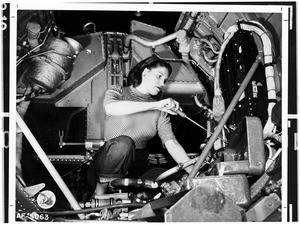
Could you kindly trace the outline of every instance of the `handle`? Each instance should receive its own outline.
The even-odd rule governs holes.
[[[176,113],[180,116],[184,118],[188,117],[187,116],[183,111],[179,110],[169,109],[172,111]]]

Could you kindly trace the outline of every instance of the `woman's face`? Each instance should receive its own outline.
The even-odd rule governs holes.
[[[149,94],[154,96],[158,94],[162,89],[169,75],[167,68],[163,67],[155,67],[157,68],[148,69],[146,68],[143,73],[142,76],[142,80],[141,84],[144,88]]]

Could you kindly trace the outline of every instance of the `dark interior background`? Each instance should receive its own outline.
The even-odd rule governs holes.
[[[152,25],[152,26],[156,26],[165,30],[167,34],[172,33],[180,16],[181,12],[168,12],[134,11],[54,11],[54,14],[56,21],[57,26],[61,29],[66,32],[66,35],[73,36],[82,34],[82,29],[85,24],[89,22],[94,22],[96,25],[96,31],[115,31],[120,32],[129,33],[130,27],[130,21],[135,20]]]

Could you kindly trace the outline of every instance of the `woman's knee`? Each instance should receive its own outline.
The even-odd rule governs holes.
[[[120,136],[119,136],[111,140],[113,142],[114,146],[114,148],[121,150],[121,148],[123,152],[133,151],[134,149],[134,141],[128,136],[122,135]]]
[[[95,174],[125,174],[131,164],[134,160],[134,144],[133,140],[129,137],[125,136],[121,136],[108,140],[101,148],[94,158],[94,168]]]

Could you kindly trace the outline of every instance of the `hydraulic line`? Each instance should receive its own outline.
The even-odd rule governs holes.
[[[42,212],[47,214],[50,216],[62,216],[78,214],[88,213],[92,212],[99,211],[105,208],[109,209],[120,208],[126,208],[124,207],[133,208],[139,208],[144,206],[146,204],[142,203],[126,203],[122,204],[106,205],[100,206],[102,207],[91,208],[76,210],[59,211],[53,212]]]
[[[174,33],[160,39],[153,41],[148,41],[135,35],[131,34],[128,35],[125,40],[124,47],[124,55],[128,54],[129,46],[131,40],[133,40],[147,47],[152,47],[152,48],[166,43],[177,38],[185,35],[185,31],[183,30],[179,30]]]
[[[219,54],[219,50],[218,52],[214,47],[213,44],[206,39],[205,38],[201,38],[200,41],[201,42],[205,42],[208,46],[209,44],[210,49],[216,54]]]
[[[200,157],[195,157],[197,158],[194,158],[184,163],[180,163],[176,166],[160,174],[160,175],[154,180],[158,182],[175,173],[178,172],[183,169],[187,167],[196,163],[199,158]]]
[[[261,51],[257,56],[255,61],[250,69],[247,74],[232,100],[230,104],[226,110],[219,123],[208,142],[207,143],[194,167],[190,174],[188,178],[193,178],[201,167],[210,150],[211,149],[227,121],[233,110],[238,102],[240,97],[246,88],[251,79],[255,72],[260,62],[261,62],[263,53]]]
[[[210,109],[205,105],[200,102],[196,94],[194,97],[194,100],[196,104],[199,108],[204,110],[205,112],[204,114],[210,119],[212,120],[213,118],[213,113],[211,109]]]
[[[256,33],[260,38],[262,44],[264,55],[262,60],[265,67],[265,73],[267,85],[269,105],[268,103],[268,119],[264,127],[263,131],[264,135],[268,135],[274,129],[274,125],[271,120],[271,116],[272,110],[275,104],[276,99],[276,95],[274,75],[273,60],[272,45],[271,40],[266,29],[262,25],[256,21],[252,21],[248,22],[243,21],[239,23],[228,28],[224,36],[224,40],[221,46],[219,51],[218,60],[216,64],[215,77],[214,90],[215,88],[215,95],[214,99],[218,99],[221,100],[220,103],[216,104],[215,110],[213,110],[215,117],[220,117],[223,110],[222,104],[225,102],[222,102],[222,94],[219,82],[220,76],[220,69],[222,58],[223,53],[228,43],[235,33],[240,29]]]

